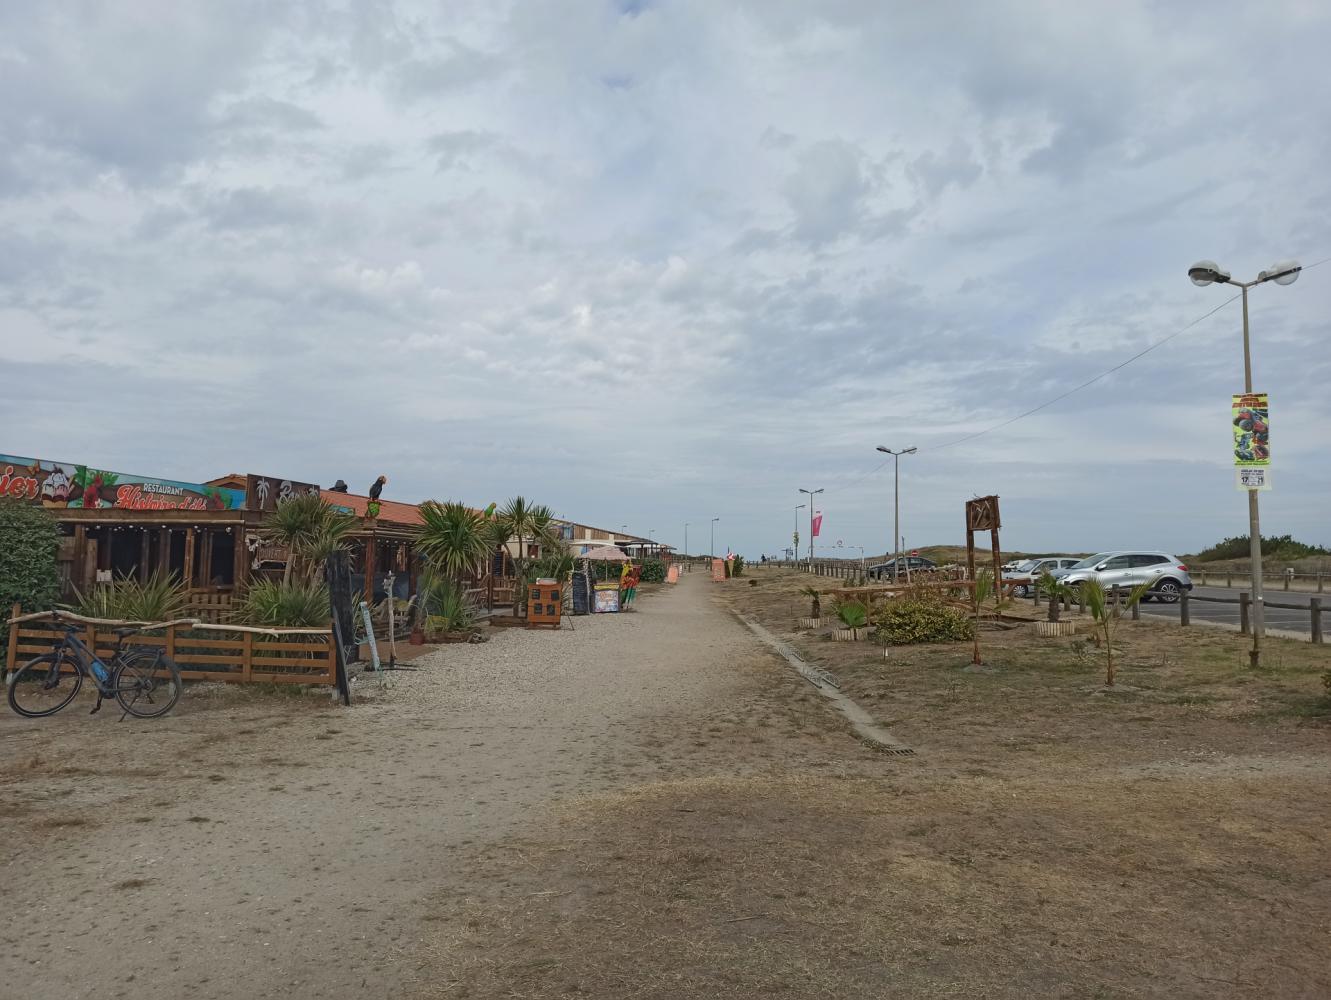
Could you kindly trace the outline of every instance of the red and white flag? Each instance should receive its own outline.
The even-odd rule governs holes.
[[[815,511],[812,521],[811,530],[812,537],[818,537],[820,533],[823,517],[823,513],[820,511]]]

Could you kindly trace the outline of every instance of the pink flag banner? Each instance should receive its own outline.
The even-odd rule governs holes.
[[[823,518],[823,513],[820,511],[816,511],[813,517],[811,531],[813,537],[818,537],[820,534]]]

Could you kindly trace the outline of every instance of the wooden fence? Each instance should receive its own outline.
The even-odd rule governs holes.
[[[163,648],[186,680],[206,680],[239,683],[287,683],[335,685],[336,681],[336,657],[331,630],[281,629],[242,632],[225,626],[207,625],[197,627],[171,625],[161,634],[140,633],[128,637],[127,647]],[[64,632],[50,622],[39,620],[10,624],[5,661],[6,671],[11,671],[29,659],[51,652],[60,642]],[[114,656],[117,638],[109,625],[84,624],[79,634],[83,642],[108,664]],[[11,618],[18,618],[22,612],[15,604]]]
[[[195,589],[190,592],[186,605],[186,617],[195,618],[205,622],[220,624],[226,622],[230,616],[233,600],[232,592],[204,589]]]

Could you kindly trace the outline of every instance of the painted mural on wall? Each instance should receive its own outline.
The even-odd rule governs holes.
[[[246,505],[250,510],[269,511],[274,510],[279,504],[300,494],[321,495],[321,490],[318,485],[277,478],[251,474],[246,476]]]
[[[52,508],[211,511],[235,509],[244,505],[244,493],[238,490],[120,473],[79,465],[5,455],[0,455],[0,495],[27,501]]]

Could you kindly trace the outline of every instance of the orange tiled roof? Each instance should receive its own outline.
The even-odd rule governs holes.
[[[420,525],[424,523],[417,505],[388,500],[380,500],[379,521],[389,522],[406,525]],[[355,516],[364,517],[367,511],[368,497],[322,489],[322,496],[325,501],[335,506],[349,508]]]

